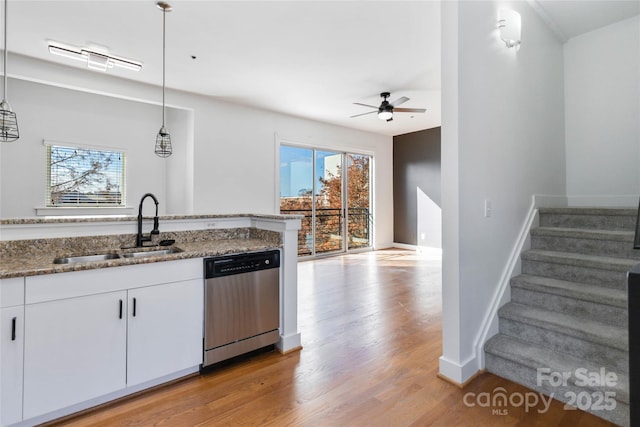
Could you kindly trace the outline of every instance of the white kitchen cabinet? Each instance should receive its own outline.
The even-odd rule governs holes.
[[[25,305],[24,390],[24,420],[122,389],[126,386],[126,290]]]
[[[202,258],[26,277],[23,295],[25,325],[24,334],[24,375],[23,420],[27,421],[39,416],[38,422],[68,414],[166,381],[186,372],[195,372],[202,361],[202,330],[203,296]]]
[[[135,385],[201,364],[203,352],[202,347],[203,307],[203,281],[199,279],[128,290],[128,305],[127,386]]]
[[[24,305],[0,309],[0,367],[1,377],[0,426],[6,426],[22,420],[22,390],[24,327]]]
[[[24,277],[18,277],[0,280],[0,426],[4,426],[18,422],[22,420],[23,365],[25,282]]]

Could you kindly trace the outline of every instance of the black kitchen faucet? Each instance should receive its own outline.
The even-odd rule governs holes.
[[[156,235],[159,234],[159,228],[158,207],[159,203],[156,197],[151,193],[146,193],[141,199],[139,206],[139,212],[137,220],[137,227],[136,247],[142,247],[144,242],[152,241],[152,235]],[[155,203],[155,208],[154,225],[152,230],[148,236],[143,236],[142,229],[142,212],[143,202],[147,197],[151,197]]]

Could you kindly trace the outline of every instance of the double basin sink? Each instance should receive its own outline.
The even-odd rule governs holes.
[[[131,251],[124,251],[121,253],[110,253],[86,255],[62,257],[55,258],[53,262],[55,264],[71,264],[87,262],[94,262],[105,261],[123,258],[142,258],[166,255],[183,252],[182,248],[172,247],[171,248],[155,249],[145,249],[137,248]]]

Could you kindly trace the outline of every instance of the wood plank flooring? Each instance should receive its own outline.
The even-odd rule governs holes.
[[[276,352],[263,353],[214,370],[55,424],[69,426],[350,426],[610,426],[608,422],[578,410],[565,410],[562,403],[554,400],[543,414],[543,403],[526,411],[523,406],[487,407],[466,405],[465,400],[472,405],[479,394],[503,387],[508,395],[533,391],[490,374],[482,374],[462,389],[438,378],[438,359],[441,354],[441,295],[440,260],[421,257],[410,251],[388,250],[349,255],[299,263],[299,323],[304,349],[283,356]]]

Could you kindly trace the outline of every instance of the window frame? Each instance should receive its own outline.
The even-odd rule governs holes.
[[[36,215],[64,215],[119,214],[126,213],[122,210],[131,210],[126,207],[127,198],[126,196],[127,190],[127,151],[119,147],[110,147],[62,141],[42,140],[45,147],[45,169],[44,208],[36,208]],[[90,152],[104,153],[118,156],[120,164],[115,175],[117,183],[120,188],[120,196],[118,201],[114,202],[109,202],[107,196],[103,201],[99,198],[95,201],[81,203],[79,200],[72,202],[54,204],[51,199],[51,184],[56,181],[52,174],[52,152],[55,147],[60,147],[64,149],[83,150]],[[78,193],[81,195],[86,193]]]

